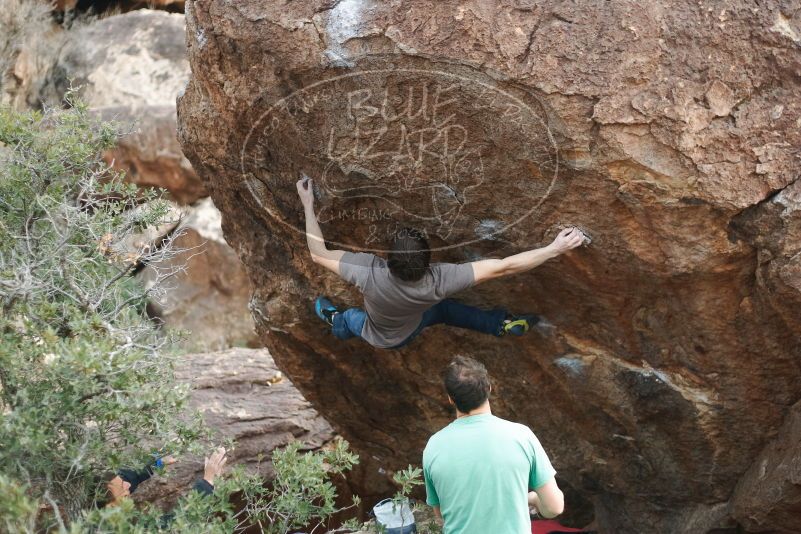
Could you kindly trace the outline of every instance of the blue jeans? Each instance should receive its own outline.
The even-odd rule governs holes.
[[[445,299],[424,312],[420,324],[406,339],[399,344],[390,348],[399,348],[409,343],[425,328],[437,324],[445,324],[498,336],[502,334],[502,325],[507,313],[504,309],[485,310],[464,304],[452,299]],[[337,338],[345,340],[354,337],[361,337],[361,333],[367,318],[366,312],[360,308],[351,308],[343,312],[334,314],[332,332]]]

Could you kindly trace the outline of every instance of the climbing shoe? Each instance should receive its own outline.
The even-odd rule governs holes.
[[[319,296],[315,302],[315,312],[318,317],[330,326],[333,326],[333,317],[338,311],[336,307],[332,304],[330,300],[323,296]]]
[[[503,321],[502,329],[504,334],[510,334],[516,336],[521,336],[537,325],[540,321],[540,316],[530,314],[529,315],[509,316]]]

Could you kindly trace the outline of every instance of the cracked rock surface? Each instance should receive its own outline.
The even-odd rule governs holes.
[[[734,487],[751,484],[755,460],[782,467],[782,441],[797,437],[787,416],[801,397],[801,181],[801,10],[796,2],[702,2],[674,0],[659,3],[526,0],[492,2],[339,0],[280,3],[198,0],[186,3],[187,40],[192,76],[178,106],[180,143],[223,215],[224,236],[240,254],[255,288],[252,307],[260,337],[295,385],[354,447],[389,470],[420,462],[426,439],[451,417],[437,374],[455,353],[469,354],[484,361],[495,380],[494,409],[498,415],[530,425],[551,455],[562,482],[592,501],[601,532],[726,532],[741,525],[749,531],[798,532],[801,489],[786,472],[776,491],[761,491],[746,499]],[[302,171],[317,179],[319,220],[332,247],[379,252],[401,224],[425,228],[438,261],[459,261],[502,256],[547,243],[561,225],[578,225],[593,238],[592,244],[523,275],[488,283],[459,296],[470,303],[540,313],[557,327],[552,336],[500,340],[438,325],[400,351],[376,351],[357,341],[337,341],[313,315],[312,300],[321,293],[344,305],[360,304],[359,293],[311,262],[301,230],[304,217],[293,185]]]
[[[230,349],[225,351],[185,355],[176,369],[176,376],[191,387],[189,409],[200,411],[217,444],[228,438],[236,440],[236,446],[229,454],[229,465],[241,465],[249,470],[258,471],[269,478],[271,474],[270,456],[272,451],[298,440],[304,449],[317,449],[335,437],[331,427],[302,396],[289,380],[280,374],[267,349]],[[136,493],[137,499],[150,502],[169,508],[179,496],[186,494],[194,480],[203,476],[203,457],[186,456],[169,468],[168,476],[155,476]]]

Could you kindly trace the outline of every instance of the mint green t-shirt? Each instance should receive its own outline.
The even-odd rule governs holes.
[[[528,427],[486,413],[457,419],[431,437],[423,453],[423,468],[428,504],[440,508],[445,523],[444,534],[531,534],[527,497],[528,491],[538,488],[553,478],[555,471],[539,441]]]

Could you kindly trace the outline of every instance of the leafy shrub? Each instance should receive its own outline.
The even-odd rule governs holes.
[[[174,419],[184,405],[186,388],[175,385],[172,361],[167,352],[170,341],[161,336],[143,312],[148,293],[159,289],[158,284],[146,290],[130,275],[140,266],[176,253],[170,245],[175,235],[158,244],[142,238],[143,232],[165,222],[169,207],[154,191],[144,192],[125,182],[102,162],[101,153],[115,144],[118,134],[115,125],[95,120],[84,105],[68,96],[69,111],[19,112],[0,108],[0,444],[0,470],[46,508],[44,523],[64,525],[95,501],[99,473],[124,465],[138,465],[153,452],[154,445],[167,448],[164,452],[181,452],[198,436],[199,426]]]
[[[28,495],[30,489],[12,480],[0,473],[0,532],[30,532],[34,530],[39,503]]]
[[[346,473],[359,459],[349,451],[347,442],[337,439],[331,448],[312,452],[301,452],[299,443],[295,442],[282,449],[273,451],[272,459],[276,477],[267,485],[260,475],[246,472],[238,466],[226,478],[216,480],[214,495],[206,497],[194,492],[188,493],[169,514],[153,508],[136,509],[129,498],[121,506],[92,510],[73,525],[73,534],[88,532],[95,533],[132,534],[158,532],[219,534],[255,530],[270,534],[289,534],[305,527],[316,533],[334,514],[344,510],[336,506],[336,492],[330,477]],[[233,494],[245,505],[238,511],[234,510],[231,504]]]
[[[235,471],[230,479],[231,487],[240,491],[245,504],[239,526],[249,523],[258,525],[263,533],[282,534],[306,527],[315,530],[321,527],[331,516],[344,510],[336,506],[337,493],[330,477],[346,473],[358,462],[358,457],[349,451],[347,441],[335,440],[332,447],[315,452],[301,452],[299,443],[295,442],[282,449],[273,451],[272,460],[275,477],[266,485],[260,476],[246,474],[241,470]],[[351,507],[360,504],[356,497]]]

